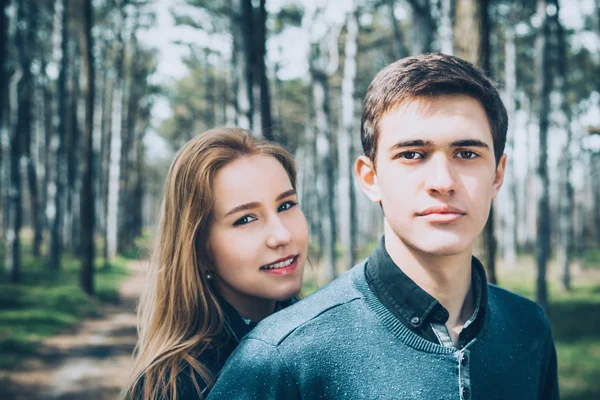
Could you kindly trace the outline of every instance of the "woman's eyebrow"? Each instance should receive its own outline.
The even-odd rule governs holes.
[[[277,195],[276,201],[278,201],[282,199],[296,194],[296,190],[292,189],[291,189],[281,193],[278,197]]]
[[[225,214],[225,218],[226,217],[237,212],[253,209],[258,208],[262,205],[258,202],[250,202],[252,203],[248,203],[240,205],[235,207]],[[293,188],[284,192],[277,196],[276,201],[278,201],[282,199],[296,194],[296,192]]]
[[[225,216],[226,217],[237,212],[247,210],[254,209],[260,207],[260,203],[256,202],[250,202],[252,203],[248,203],[238,206],[237,206],[230,210]]]

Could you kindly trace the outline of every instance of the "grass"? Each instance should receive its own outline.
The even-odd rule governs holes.
[[[13,284],[8,281],[5,273],[0,275],[0,370],[11,368],[25,356],[35,354],[36,344],[44,338],[58,333],[73,326],[84,318],[96,315],[99,307],[105,303],[117,303],[119,298],[118,292],[121,283],[128,275],[126,266],[127,260],[123,258],[117,258],[106,269],[102,259],[96,259],[95,296],[89,296],[80,290],[78,285],[80,265],[79,260],[67,254],[63,257],[60,271],[51,271],[41,259],[33,258],[26,243],[22,252],[21,283]],[[0,260],[4,259],[0,249]]]
[[[547,312],[552,326],[557,350],[560,391],[562,400],[583,400],[600,399],[600,250],[590,250],[584,254],[583,267],[573,268],[572,291],[562,292],[558,284],[559,278],[557,265],[553,263],[549,264],[548,283],[550,305]],[[535,262],[532,257],[522,256],[515,265],[500,264],[496,267],[500,286],[533,300],[535,299],[535,289],[536,273]],[[319,275],[319,267],[307,268],[302,294],[307,296],[319,287],[322,279]]]

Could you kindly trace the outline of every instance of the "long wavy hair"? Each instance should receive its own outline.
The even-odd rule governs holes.
[[[138,340],[132,374],[123,395],[127,399],[153,399],[165,397],[176,399],[177,391],[177,374],[188,371],[198,393],[202,397],[196,374],[210,387],[214,378],[207,367],[197,360],[201,354],[217,344],[216,340],[223,331],[225,322],[224,314],[212,287],[206,277],[208,271],[212,269],[208,240],[213,204],[218,200],[213,197],[212,183],[217,172],[224,166],[241,157],[260,155],[272,156],[279,161],[289,176],[292,186],[296,190],[296,166],[290,153],[281,147],[262,139],[254,137],[249,131],[239,128],[217,128],[205,132],[192,139],[179,151],[170,167],[165,185],[157,236],[148,274],[148,281],[138,306]]]

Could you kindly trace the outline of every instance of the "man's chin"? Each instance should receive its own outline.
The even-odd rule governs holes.
[[[471,247],[463,240],[436,240],[432,238],[428,240],[425,238],[419,242],[413,242],[411,247],[421,253],[423,253],[429,256],[443,257],[454,256],[462,254],[466,251],[469,251]]]

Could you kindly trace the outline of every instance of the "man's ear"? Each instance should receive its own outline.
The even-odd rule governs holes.
[[[495,199],[503,183],[505,171],[507,156],[506,154],[503,154],[496,168],[495,176],[494,180],[493,185],[492,199]]]
[[[373,202],[377,203],[381,202],[380,187],[379,189],[378,179],[373,161],[369,158],[363,155],[358,157],[355,163],[355,172],[358,181],[363,191],[369,198]]]

